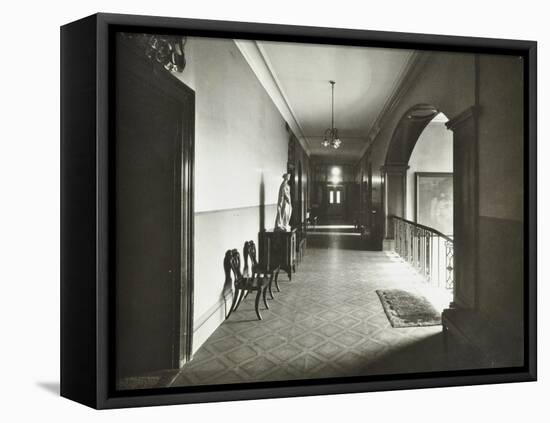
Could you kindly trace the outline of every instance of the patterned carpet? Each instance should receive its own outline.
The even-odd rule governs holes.
[[[436,310],[428,300],[423,297],[415,295],[408,291],[392,289],[390,290],[378,290],[376,291],[381,301],[383,307],[392,327],[396,328],[441,325],[441,313]]]
[[[376,293],[377,289],[405,289],[433,299],[437,309],[449,304],[447,296],[442,300],[426,289],[426,284],[395,253],[352,250],[348,241],[345,249],[336,248],[339,243],[329,234],[330,244],[315,237],[291,282],[281,273],[280,283],[282,292],[275,294],[275,299],[269,301],[270,310],[262,309],[263,321],[256,320],[253,297],[246,298],[238,310],[218,328],[196,353],[192,361],[178,371],[163,372],[153,386],[158,387],[320,378],[338,376],[383,374],[449,369],[449,364],[443,354],[441,326],[398,328],[392,328]]]

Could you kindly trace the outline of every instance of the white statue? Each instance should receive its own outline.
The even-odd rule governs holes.
[[[275,231],[284,231],[291,232],[290,221],[292,210],[290,191],[290,187],[288,184],[290,177],[290,173],[284,173],[283,176],[283,182],[282,182],[279,190],[277,208],[277,214],[275,224]]]

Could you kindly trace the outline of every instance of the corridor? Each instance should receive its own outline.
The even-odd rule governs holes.
[[[118,390],[424,372],[452,369],[518,366],[523,362],[523,207],[522,168],[516,164],[522,145],[521,66],[515,59],[486,56],[435,54],[422,51],[211,38],[185,37],[185,53],[189,59],[182,71],[152,72],[135,36],[119,34],[121,58],[117,76],[127,100],[118,102],[118,135],[117,192],[124,193],[117,204],[117,255],[115,339],[116,385]],[[236,288],[227,278],[224,256],[236,248],[242,256],[245,241],[258,245],[258,268],[297,268],[290,282],[281,271],[278,291],[257,321],[252,294],[228,317]],[[261,292],[260,281],[240,278],[240,288]],[[441,320],[446,327],[452,360],[445,355]],[[285,233],[284,243],[266,241],[277,232]],[[441,80],[464,81],[444,88]],[[429,288],[428,279],[442,288]]]
[[[196,352],[192,361],[178,371],[167,371],[140,378],[131,378],[123,382],[123,388],[143,388],[301,379],[432,371],[450,369],[444,355],[441,325],[421,327],[392,328],[375,290],[397,288],[422,295],[429,299],[439,312],[449,304],[450,294],[433,289],[393,252],[381,251],[377,252],[338,248],[339,238],[355,238],[352,233],[343,232],[343,228],[318,227],[307,237],[311,245],[290,282],[281,272],[280,282],[281,292],[275,292],[275,299],[269,301],[270,310],[262,309],[263,321],[256,320],[253,297],[247,298],[238,310],[231,315]]]

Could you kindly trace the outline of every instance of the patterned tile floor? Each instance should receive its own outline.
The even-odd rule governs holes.
[[[253,297],[246,298],[238,310],[232,314],[197,351],[192,361],[178,371],[164,372],[146,382],[140,379],[140,387],[180,386],[331,377],[337,376],[364,375],[443,370],[450,368],[443,349],[441,326],[404,328],[392,328],[375,291],[379,289],[400,288],[424,295],[439,309],[446,307],[451,299],[447,294],[429,287],[395,253],[363,251],[355,249],[358,238],[339,227],[338,235],[328,232],[324,236],[318,233],[308,238],[308,249],[291,282],[281,273],[280,283],[281,289],[269,303],[270,310],[262,309],[263,321],[256,320]]]

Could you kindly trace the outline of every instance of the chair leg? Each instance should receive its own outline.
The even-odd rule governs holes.
[[[235,307],[234,311],[237,311],[238,308],[245,297],[244,291],[242,288],[240,291],[240,296]]]
[[[275,285],[278,292],[281,292],[278,282],[278,279],[280,268],[277,268],[277,269],[275,273]]]
[[[267,309],[269,309],[269,307],[266,297],[267,291],[267,287],[265,287],[262,289],[263,295],[263,301],[266,308]]]
[[[266,291],[268,290],[270,294],[271,299],[274,299],[274,297],[272,289],[272,284],[274,276],[274,273],[272,273],[268,286],[266,287]]]
[[[262,317],[259,310],[259,304],[262,291],[261,289],[258,289],[258,292],[256,296],[255,305],[255,309],[257,316],[259,320],[262,320]]]
[[[232,313],[234,309],[237,302],[237,298],[239,293],[239,290],[235,290],[233,297],[232,303],[230,307],[229,313],[227,314],[226,319],[228,319]]]

